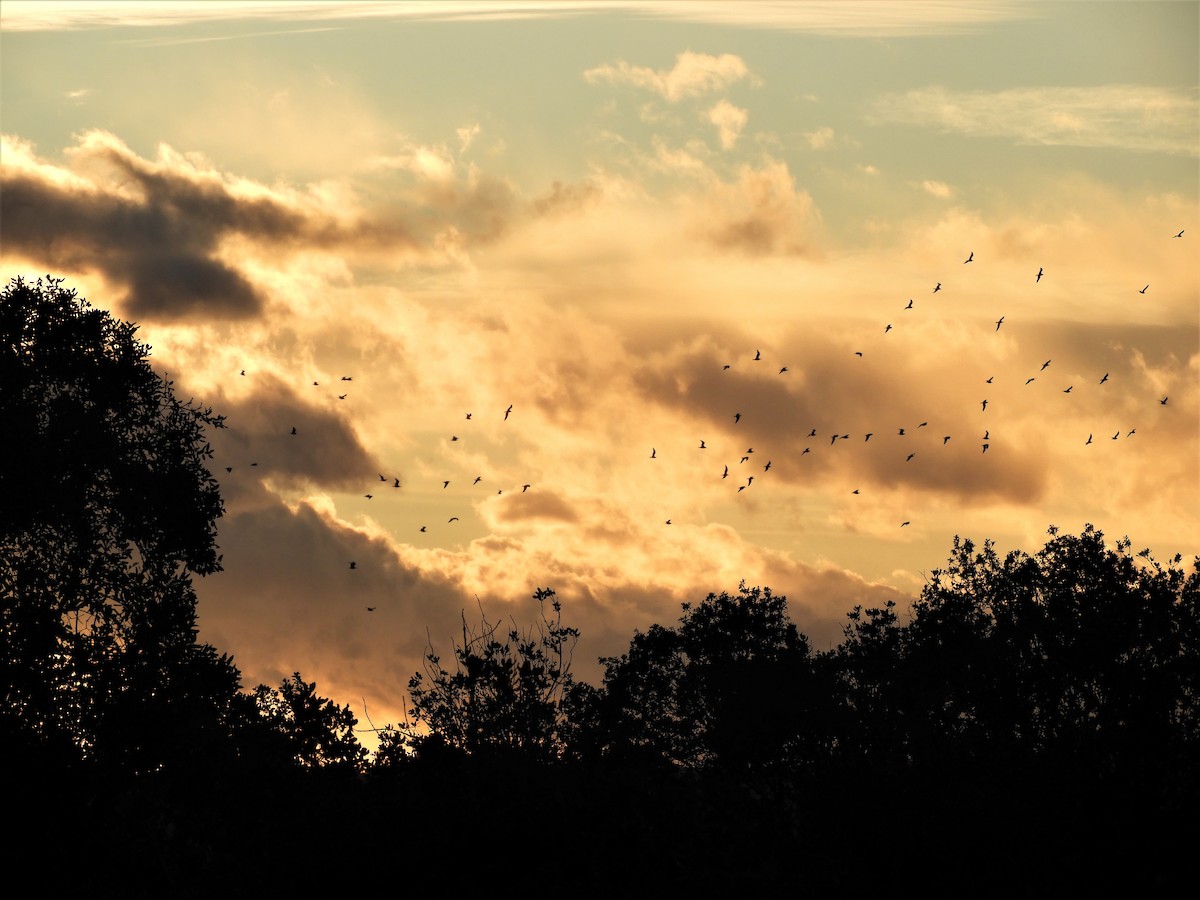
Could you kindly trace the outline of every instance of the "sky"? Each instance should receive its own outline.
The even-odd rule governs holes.
[[[197,581],[200,638],[233,655],[247,687],[300,675],[374,725],[403,720],[407,683],[430,646],[449,661],[451,642],[483,615],[524,630],[537,622],[536,588],[556,590],[566,623],[581,628],[573,672],[598,683],[598,658],[624,652],[635,630],[678,621],[680,605],[745,584],[771,587],[818,651],[837,645],[851,608],[911,603],[958,536],[1034,553],[1052,525],[1077,534],[1087,522],[1163,559],[1200,552],[1200,4],[1194,2],[946,3],[62,3],[3,0],[0,24],[0,277],[60,275],[93,304],[133,322],[177,392],[225,415],[228,428],[210,434],[226,508],[217,533],[225,570]]]

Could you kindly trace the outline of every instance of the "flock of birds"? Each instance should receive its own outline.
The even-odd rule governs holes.
[[[829,446],[852,439],[851,434],[835,431],[829,434]],[[989,429],[984,429],[980,441],[982,454],[986,454],[992,441]],[[740,456],[740,460],[733,464],[736,468],[748,463],[755,451],[751,446]],[[738,485],[737,494],[747,490],[754,484],[756,475],[747,475],[744,483]],[[722,480],[729,478],[731,473],[730,463],[725,463],[720,476]],[[1039,267],[1034,279],[1036,286],[1045,276],[1045,267]],[[985,397],[980,400],[980,413],[986,413],[989,405],[989,398]],[[999,331],[1007,316],[1001,315],[995,322],[994,333]],[[736,410],[732,415],[735,426],[743,420],[743,414]],[[1112,374],[1106,371],[1098,381],[1098,386],[1106,384]],[[909,435],[908,427],[897,427],[897,438]],[[1048,359],[1040,365],[1039,374],[1049,368],[1053,360]],[[751,362],[763,362],[761,350],[756,350]],[[936,282],[931,294],[937,294],[943,290],[942,282]],[[916,450],[905,454],[905,463],[910,462],[916,457]],[[808,445],[800,452],[801,457],[813,452],[813,445]],[[969,264],[975,261],[974,252],[970,251],[963,264]],[[764,475],[770,471],[773,463],[768,459],[762,470]],[[914,301],[911,297],[902,310],[914,310]],[[893,331],[894,325],[888,322],[882,331],[885,335]],[[1075,388],[1071,383],[1061,390],[1063,394],[1070,394]],[[869,442],[876,432],[866,432],[863,436],[864,443]],[[648,458],[658,460],[657,448],[652,447]],[[1094,443],[1095,433],[1089,433],[1084,446]],[[821,437],[814,427],[807,436],[811,439]],[[700,439],[698,450],[708,450],[706,440]],[[942,435],[941,446],[948,444],[952,435]],[[785,375],[789,370],[786,364],[778,369],[778,375]],[[1028,386],[1037,380],[1038,374],[1028,378],[1024,384]],[[1165,396],[1157,401],[1162,407],[1167,405],[1169,397]],[[923,421],[916,425],[917,429],[929,427],[929,421]],[[1136,435],[1136,427],[1126,432],[1126,438]],[[1116,441],[1122,436],[1119,429],[1110,439]],[[903,520],[898,527],[911,526],[911,520]],[[862,489],[855,488],[849,492],[853,495],[860,495]],[[994,376],[989,376],[984,383],[990,385],[994,383]],[[1147,283],[1138,293],[1145,294],[1150,287]],[[732,364],[724,364],[721,370],[726,371],[732,369]],[[1173,238],[1182,238],[1185,230],[1180,230]],[[854,351],[856,357],[863,358],[863,351]],[[673,520],[668,518],[664,524],[671,525]]]
[[[384,487],[397,491],[402,487],[401,478],[378,473],[378,484],[362,495],[367,500],[373,500],[377,496],[376,491]],[[736,463],[724,463],[719,478],[723,480],[728,479],[740,467],[751,461],[756,449],[749,446]],[[853,439],[851,434],[834,431],[828,435],[830,447]],[[1052,365],[1053,359],[1046,359],[1037,371],[1024,382],[1027,387]],[[989,429],[983,429],[980,445],[982,454],[986,454],[992,441]],[[737,489],[739,494],[751,488],[758,476],[747,473],[744,483],[739,483]],[[741,410],[734,410],[731,415],[734,426],[740,424],[744,418]],[[912,426],[897,427],[897,437],[909,437]],[[769,458],[762,467],[762,476],[769,474],[774,463]],[[1006,323],[1006,316],[1002,315],[995,321],[994,334]],[[1039,267],[1034,279],[1036,285],[1046,276],[1044,267]],[[511,404],[502,412],[502,421],[508,421],[514,410]],[[984,396],[980,401],[980,412],[986,413],[990,399]],[[813,444],[804,447],[799,456],[803,457],[815,451]],[[904,462],[911,462],[917,454],[915,450],[904,453]],[[1098,386],[1108,383],[1111,373],[1106,372],[1098,380]],[[756,350],[751,362],[764,362],[761,350]],[[822,438],[815,427],[806,435],[810,439]],[[972,250],[963,261],[964,265],[974,263],[975,257]],[[651,447],[648,459],[659,460],[657,448]],[[291,426],[289,434],[293,437],[303,437],[296,426]],[[863,443],[870,442],[877,432],[863,433]],[[942,282],[936,282],[931,294],[941,293],[943,289]],[[350,392],[348,388],[344,393],[336,394],[338,401],[346,401]],[[914,310],[914,300],[910,298],[902,310],[909,311]],[[883,335],[893,332],[894,324],[889,322],[884,326]],[[785,376],[790,368],[783,364],[778,370],[778,376]],[[946,434],[941,437],[941,446],[947,445],[953,436]],[[473,412],[465,412],[465,422],[475,422]],[[483,481],[483,475],[477,475],[471,484],[473,488]],[[357,561],[352,560],[347,564],[350,571],[359,569]],[[1070,394],[1074,389],[1074,383],[1061,389],[1063,394]],[[706,440],[700,439],[698,450],[709,450]],[[353,382],[353,375],[341,376],[340,382],[346,383]],[[447,490],[451,484],[451,479],[442,479],[442,489]],[[520,484],[520,493],[528,492],[532,484]],[[914,430],[929,427],[929,421],[921,421]],[[449,517],[447,525],[460,521],[458,515]],[[1091,445],[1094,441],[1094,434],[1089,434],[1084,445]],[[1165,396],[1157,401],[1163,406],[1167,405],[1169,397]],[[1145,295],[1151,285],[1147,284],[1137,292]],[[1127,438],[1136,435],[1136,427],[1125,433]],[[419,533],[428,533],[428,525],[420,525]],[[1122,436],[1119,429],[1110,439],[1116,441]],[[994,376],[989,376],[984,383],[991,386],[994,381]],[[910,526],[911,520],[905,519],[898,527]],[[861,489],[856,487],[849,493],[860,496]],[[458,434],[450,436],[450,442],[459,442]],[[722,365],[722,370],[731,370],[733,363]],[[861,359],[864,354],[860,349],[853,354]],[[225,473],[233,473],[233,466],[226,466]],[[1173,237],[1182,238],[1185,231],[1181,230]],[[250,462],[250,467],[257,467],[259,462]],[[664,524],[671,525],[673,520],[669,517]],[[319,387],[319,381],[313,381],[312,386]],[[239,375],[247,376],[243,368]],[[370,613],[376,607],[366,607]],[[505,490],[499,489],[497,494],[503,494]]]

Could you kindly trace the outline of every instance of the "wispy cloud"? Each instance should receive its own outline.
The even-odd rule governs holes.
[[[1005,137],[1022,144],[1092,147],[1193,155],[1200,152],[1198,91],[1139,85],[1113,84],[1082,87],[1035,87],[988,91],[957,91],[936,86],[882,97],[875,104],[870,118],[876,123],[901,123],[935,127],[946,133],[957,133],[975,137]]]
[[[607,83],[629,85],[657,93],[669,102],[676,102],[685,98],[721,91],[736,82],[750,77],[750,70],[741,58],[733,54],[714,55],[686,51],[677,55],[676,63],[670,70],[657,70],[620,60],[585,70],[584,77],[590,84]]]
[[[734,147],[748,120],[748,114],[746,110],[735,106],[726,100],[722,100],[707,111],[708,121],[716,126],[722,148],[728,150]]]

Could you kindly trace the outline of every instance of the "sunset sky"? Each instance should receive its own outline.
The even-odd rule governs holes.
[[[1200,553],[1200,2],[945,3],[27,3],[3,0],[0,45],[0,276],[60,274],[94,304],[134,322],[178,392],[226,414],[228,429],[211,434],[226,510],[218,530],[225,571],[198,581],[201,638],[232,654],[249,686],[300,674],[377,725],[399,720],[428,641],[446,658],[462,617],[534,621],[536,587],[558,591],[565,621],[582,629],[575,672],[596,681],[596,657],[623,652],[635,629],[678,620],[680,604],[745,583],[772,587],[818,650],[838,643],[847,610],[915,598],[930,570],[945,565],[955,535],[1035,552],[1052,524],[1076,533],[1088,522],[1162,558]]]

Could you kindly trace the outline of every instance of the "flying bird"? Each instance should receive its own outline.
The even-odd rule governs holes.
[[[700,443],[699,449],[707,449],[706,446],[705,441],[702,439]]]
[[[352,377],[350,376],[342,376],[341,379],[343,381],[352,381]]]
[[[1134,435],[1136,433],[1136,429],[1132,429],[1127,433],[1127,437],[1130,436]]]
[[[443,482],[443,488],[446,489],[450,483],[448,479]]]
[[[522,492],[526,492],[531,485],[527,483],[522,486]]]
[[[988,405],[988,401],[989,400],[985,399],[982,402],[982,411],[986,411],[987,403]]]
[[[735,413],[734,417],[735,421],[735,424],[740,421],[741,415],[740,411],[739,413]]]
[[[915,455],[915,453],[911,453],[907,456],[906,461],[911,461],[911,460]]]
[[[928,424],[928,422],[922,422],[917,426],[920,427],[926,427]]]
[[[671,519],[667,519],[665,524],[669,525],[673,524],[672,523]]]
[[[937,283],[933,293],[940,291],[941,287],[941,283]]]
[[[1036,380],[1036,378],[1034,377],[1030,377],[1026,382],[1025,384],[1027,385],[1032,382]]]
[[[906,432],[904,428],[899,428],[898,435],[899,436],[903,436],[907,433]]]
[[[355,561],[350,561],[349,564],[349,569],[353,570],[357,568],[357,565]]]
[[[996,331],[998,331],[1000,326],[1003,322],[1005,317],[1001,315],[1001,318],[995,323],[996,327]]]
[[[814,427],[810,432],[809,437],[815,437],[816,435],[816,430]]]
[[[513,408],[514,407],[510,404],[506,410],[504,415],[504,419],[507,420],[507,419]]]
[[[836,442],[836,441],[839,437],[839,435],[835,434],[831,437],[831,445]]]
[[[1177,238],[1181,238],[1184,234],[1184,230],[1182,230],[1173,237]]]
[[[731,368],[731,365],[727,364],[726,364],[724,365],[723,366],[723,370],[727,370]]]
[[[855,355],[859,357],[862,357],[863,355],[864,354],[860,351],[855,351]]]
[[[1050,358],[1048,360],[1043,363],[1040,370],[1044,370],[1051,362]]]
[[[451,442],[457,442],[458,440],[457,436],[455,435],[451,437]]]
[[[779,374],[782,374],[788,371],[788,368],[785,366],[779,370]]]
[[[231,473],[232,471],[232,467],[226,467],[226,469],[225,469],[227,473]]]
[[[1149,286],[1148,283],[1144,288],[1138,292],[1143,294],[1146,293],[1147,290]]]
[[[1063,393],[1069,393],[1073,389],[1073,385],[1063,390]]]
[[[993,381],[994,376],[990,376],[986,381],[986,383],[990,384],[994,382]]]
[[[870,437],[873,436],[873,433],[867,433],[865,436],[864,442],[869,441]]]
[[[990,440],[990,430],[985,430],[985,435],[983,436],[983,440],[986,441]]]
[[[1109,373],[1106,373],[1102,378],[1099,383],[1099,384],[1103,384],[1107,381],[1109,377]]]
[[[448,521],[448,523],[453,523],[451,522],[459,521],[459,517],[455,516],[456,517],[451,517]]]
[[[378,608],[374,606],[368,606],[367,608],[366,606],[366,611],[371,612],[373,612]]]
[[[904,309],[909,310],[913,308],[913,300],[910,298],[907,305]]]
[[[770,470],[772,464],[771,461],[767,461],[769,462],[764,466],[764,471],[769,471],[769,468]]]
[[[973,261],[973,251],[971,251],[969,256],[965,261],[964,259],[964,264],[968,263]]]
[[[989,444],[983,442],[982,447],[982,453],[986,453],[989,446]]]
[[[1160,405],[1166,405],[1168,400],[1168,396],[1163,396],[1165,397],[1160,400]]]
[[[885,334],[889,332],[892,328],[893,326],[889,323],[885,328]]]
[[[387,479],[386,479],[384,475],[380,474],[379,475],[379,480],[382,482],[386,482]]]
[[[344,400],[347,398],[347,394],[340,394],[342,395],[338,395],[338,399],[340,400]]]
[[[246,374],[244,369],[243,368],[240,372],[240,375],[243,376]]]
[[[905,521],[901,523],[901,527],[904,527],[909,525],[911,521]]]
[[[756,350],[756,355],[754,358],[755,362],[761,360],[761,352],[760,350]]]
[[[291,435],[297,435],[297,431],[296,427],[293,426],[291,430]]]
[[[424,533],[427,531],[426,526],[421,526],[419,530],[420,532]]]
[[[1034,283],[1040,282],[1040,278],[1044,275],[1044,269],[1040,266]]]
[[[860,493],[859,489],[856,489],[852,491],[852,494],[858,495]]]
[[[652,452],[650,456],[651,460],[652,459],[656,458],[656,452],[655,448],[652,448]]]
[[[946,435],[948,436],[944,436],[943,441],[944,446],[950,439],[950,436]]]
[[[472,417],[472,413],[469,412],[465,414],[465,418],[469,421]]]
[[[747,488],[753,482],[754,478],[754,476],[749,476],[748,479],[747,484]]]
[[[1111,439],[1113,440],[1117,440],[1119,436],[1119,429],[1112,437]]]
[[[1088,440],[1086,441],[1085,446],[1090,445],[1093,441],[1093,435],[1089,434]]]
[[[477,476],[473,483],[474,484],[478,484],[481,480],[481,476]]]
[[[809,454],[810,450],[811,449],[806,447],[802,453],[801,455]]]
[[[393,488],[400,488],[400,482],[398,478],[394,478]]]
[[[728,467],[727,463],[724,467],[724,471],[722,475],[722,479],[727,478],[728,474]]]
[[[368,493],[363,496],[368,500],[373,499],[373,495]]]

